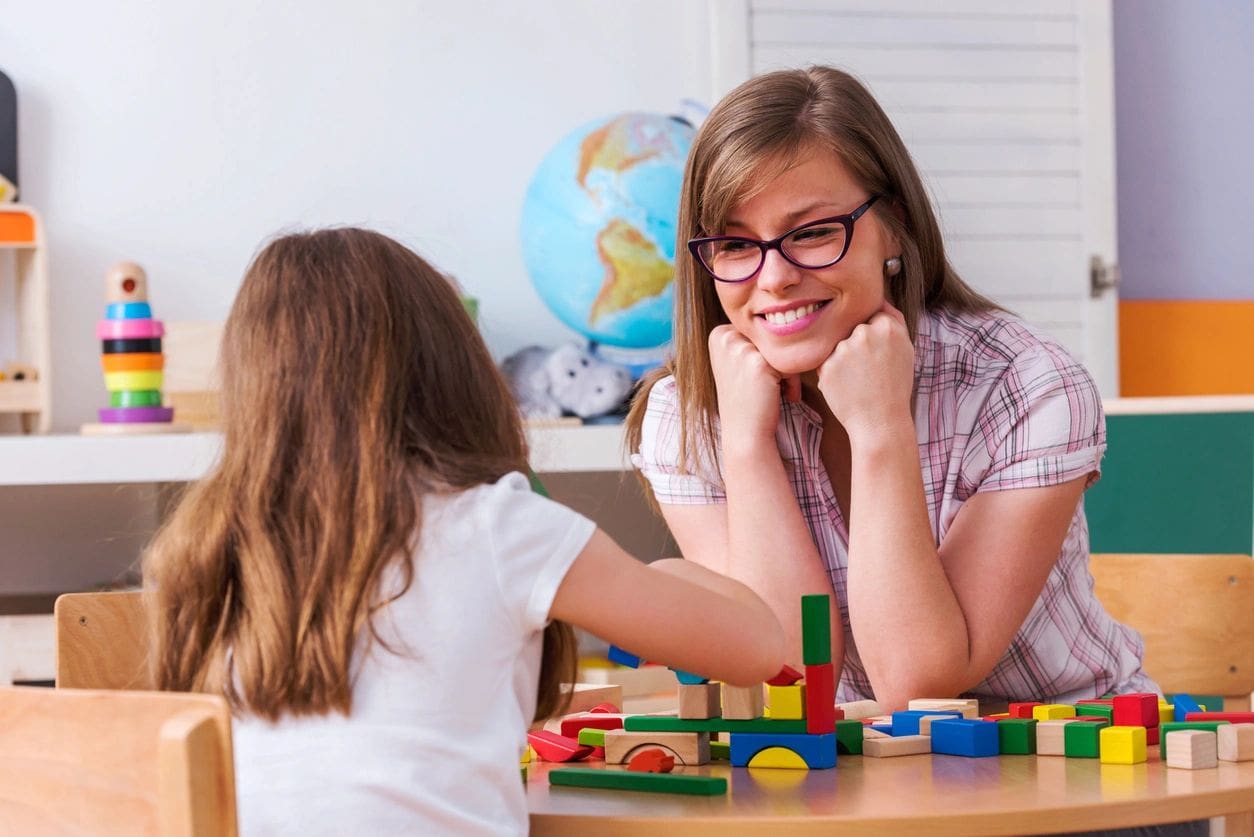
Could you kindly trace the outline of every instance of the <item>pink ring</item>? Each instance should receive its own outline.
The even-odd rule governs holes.
[[[153,319],[138,319],[110,320],[106,319],[98,321],[96,335],[101,340],[162,338],[164,334],[164,327],[162,321]]]
[[[98,414],[101,423],[162,423],[171,422],[173,418],[173,407],[132,407],[130,408],[98,408]]]

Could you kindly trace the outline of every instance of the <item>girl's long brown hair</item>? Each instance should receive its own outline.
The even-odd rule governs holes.
[[[963,313],[998,309],[997,305],[967,286],[948,263],[936,218],[916,167],[892,123],[866,88],[854,76],[828,66],[770,72],[741,84],[718,103],[701,126],[687,160],[677,226],[673,360],[647,377],[638,389],[627,418],[626,445],[632,453],[640,449],[642,424],[651,387],[664,376],[674,374],[679,399],[681,467],[691,470],[699,452],[711,463],[717,462],[713,421],[717,413],[716,391],[708,353],[708,336],[715,327],[729,322],[719,302],[713,281],[686,248],[689,238],[722,233],[728,213],[807,152],[817,148],[834,152],[867,193],[883,196],[870,211],[902,245],[902,270],[886,287],[889,302],[903,312],[913,340],[921,311],[943,309]]]
[[[226,324],[220,358],[224,444],[221,460],[208,476],[190,488],[143,558],[145,583],[154,589],[155,676],[159,689],[224,693],[234,707],[265,717],[351,711],[351,660],[364,631],[376,642],[372,614],[421,578],[421,555],[415,555],[425,493],[469,488],[527,468],[526,442],[515,403],[451,282],[411,251],[379,233],[358,229],[330,229],[281,237],[264,248],[249,267]],[[573,633],[556,621],[546,631],[537,717],[548,717],[559,703],[559,682],[574,679]],[[396,564],[402,573],[402,591],[379,589],[385,570]]]

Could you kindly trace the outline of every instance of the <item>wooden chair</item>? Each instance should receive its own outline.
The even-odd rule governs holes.
[[[57,598],[54,607],[56,630],[56,683],[59,688],[123,689],[154,689],[149,660],[149,627],[144,608],[144,594],[138,591],[114,592],[65,594]]]
[[[203,837],[237,834],[229,709],[222,697],[198,694],[6,687],[0,689],[0,830],[7,834],[176,835],[180,837]]]
[[[1254,559],[1246,555],[1156,554],[1093,554],[1090,564],[1099,600],[1116,619],[1138,630],[1145,639],[1145,670],[1166,693],[1223,695],[1227,711],[1249,711],[1254,682]]]

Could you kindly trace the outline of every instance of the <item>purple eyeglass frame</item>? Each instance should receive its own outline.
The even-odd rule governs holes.
[[[807,270],[823,269],[835,265],[845,257],[852,242],[855,222],[883,195],[876,194],[850,213],[812,221],[795,228],[774,239],[768,241],[740,236],[712,236],[695,238],[688,241],[688,250],[711,277],[717,281],[732,284],[738,284],[752,279],[758,275],[765,263],[767,253],[771,250],[777,250],[783,258],[796,267]],[[808,227],[839,222],[846,230],[844,246],[836,259],[821,265],[806,265],[798,262],[789,256],[782,248],[783,241],[798,232]],[[757,246],[760,254],[759,265],[752,273],[742,279],[723,279],[716,275],[700,254],[700,247],[705,244],[718,241],[736,241]]]

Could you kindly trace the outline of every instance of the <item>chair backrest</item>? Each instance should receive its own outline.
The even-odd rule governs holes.
[[[142,834],[199,837],[236,834],[236,809],[229,709],[221,697],[201,694],[0,687],[0,821],[6,834],[90,833],[96,835]]]
[[[149,628],[144,603],[145,594],[138,591],[66,594],[58,597],[54,606],[56,628],[57,686],[63,688],[120,689],[150,689],[154,687],[150,664]]]
[[[1092,554],[1090,565],[1098,598],[1114,618],[1140,631],[1145,641],[1145,670],[1165,692],[1222,695],[1230,711],[1248,710],[1254,679],[1254,558],[1244,555],[1147,554]]]

